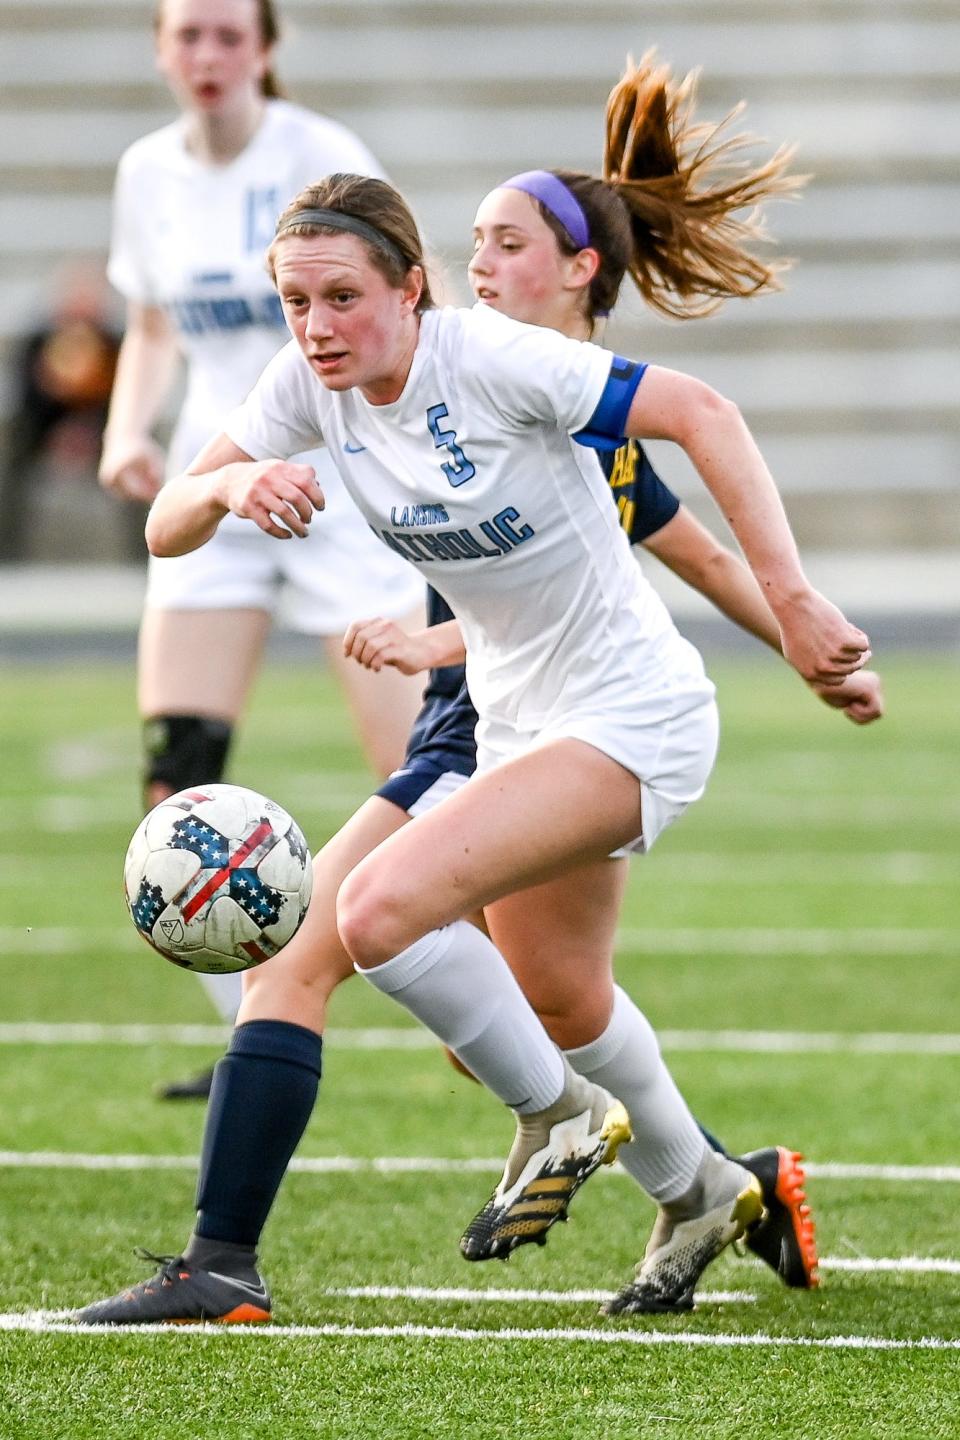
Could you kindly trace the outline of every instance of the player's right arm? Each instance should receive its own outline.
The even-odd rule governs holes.
[[[255,460],[223,432],[206,444],[187,470],[162,488],[151,509],[144,532],[151,555],[170,558],[197,549],[213,536],[225,515],[231,513],[250,520],[275,538],[305,537],[312,514],[324,508],[324,498],[312,467],[280,459]]]
[[[864,665],[870,657],[868,637],[812,586],[804,574],[795,542],[777,489],[755,442],[736,406],[693,377],[655,366],[647,366],[635,390],[623,428],[627,436],[673,440],[684,449],[730,526],[779,626],[783,653],[788,662],[809,682],[835,684]]]
[[[324,498],[312,466],[292,463],[286,457],[313,449],[324,437],[310,406],[312,376],[294,341],[272,358],[244,403],[227,419],[225,430],[207,443],[184,473],[168,482],[158,495],[148,517],[145,534],[150,554],[161,557],[178,556],[196,549],[210,539],[228,512],[251,521],[275,538],[305,537],[313,513],[324,508]]]
[[[345,656],[353,659],[366,668],[378,673],[384,666],[394,667],[402,673],[410,675],[433,669],[465,664],[466,652],[459,623],[454,619],[411,632],[404,631],[395,621],[382,617],[352,621],[345,634],[343,643]]]
[[[701,593],[732,621],[782,655],[780,629],[755,577],[743,560],[722,544],[682,504],[672,519],[640,542],[687,584]],[[839,684],[827,685],[810,682],[810,689],[830,707],[840,710],[855,723],[863,725],[880,718],[885,711],[881,680],[874,671],[860,670],[846,677]]]
[[[163,483],[164,453],[151,434],[169,393],[177,359],[177,343],[172,325],[162,307],[128,301],[126,331],[119,352],[99,470],[100,483],[107,489],[127,499],[151,501]]]

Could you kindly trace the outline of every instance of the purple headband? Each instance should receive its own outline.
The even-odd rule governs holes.
[[[501,183],[498,188],[510,188],[524,192],[541,202],[563,226],[576,246],[582,250],[590,245],[589,229],[585,213],[572,191],[557,176],[546,170],[534,170],[518,174]]]

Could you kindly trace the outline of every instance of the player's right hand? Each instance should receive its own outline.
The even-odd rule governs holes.
[[[97,477],[102,487],[121,498],[150,504],[158,493],[164,478],[165,458],[163,450],[149,436],[138,440],[105,445]]]
[[[276,459],[227,465],[223,470],[224,482],[221,498],[229,510],[242,518],[251,520],[267,533],[279,539],[305,538],[314,512],[324,510],[325,500],[312,466]]]
[[[345,633],[343,643],[344,655],[376,673],[386,666],[394,667],[403,674],[412,675],[429,668],[432,662],[427,642],[428,632],[408,633],[393,621],[381,616],[352,622]]]
[[[838,684],[826,685],[813,682],[810,687],[827,705],[843,712],[855,724],[866,725],[882,717],[885,712],[885,701],[880,677],[874,671],[863,669],[847,676]]]

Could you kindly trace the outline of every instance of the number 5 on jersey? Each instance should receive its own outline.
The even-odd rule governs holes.
[[[440,421],[448,417],[447,407],[443,404],[436,404],[427,409],[426,414],[429,429],[434,438],[435,447],[448,449],[452,458],[452,462],[448,461],[441,464],[442,469],[452,487],[457,487],[465,483],[475,475],[475,467],[466,457],[456,441],[456,432],[452,430],[441,430]]]

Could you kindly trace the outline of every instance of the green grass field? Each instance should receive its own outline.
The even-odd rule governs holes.
[[[275,1295],[275,1324],[265,1330],[174,1329],[137,1335],[64,1332],[50,1316],[147,1275],[133,1246],[176,1252],[189,1232],[202,1107],[158,1103],[151,1087],[202,1065],[218,1053],[212,1015],[199,984],[146,949],[125,917],[120,862],[137,816],[137,739],[130,669],[121,665],[7,669],[0,694],[0,986],[0,1285],[0,1437],[4,1440],[200,1440],[210,1436],[600,1440],[777,1435],[782,1440],[960,1436],[960,1142],[960,988],[957,984],[960,666],[921,656],[887,666],[888,718],[864,732],[823,708],[773,661],[715,663],[724,727],[720,761],[707,797],[634,870],[620,938],[619,976],[661,1029],[669,1060],[698,1117],[734,1148],[785,1142],[805,1151],[824,1264],[819,1292],[788,1292],[758,1262],[726,1254],[705,1275],[703,1301],[690,1317],[602,1320],[595,1296],[622,1284],[642,1252],[653,1209],[621,1172],[601,1175],[575,1203],[572,1222],[503,1266],[467,1267],[457,1253],[459,1231],[490,1190],[511,1136],[510,1117],[410,1033],[407,1015],[356,979],[338,993],[317,1111],[263,1239],[262,1264]],[[231,773],[291,807],[316,847],[367,794],[371,786],[327,679],[304,666],[276,665],[264,674]]]

